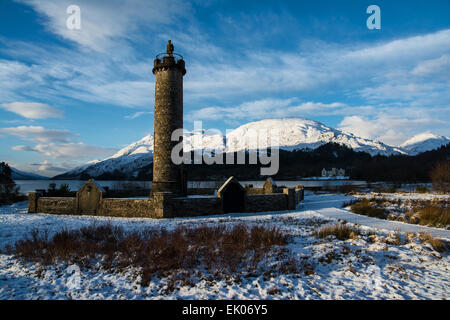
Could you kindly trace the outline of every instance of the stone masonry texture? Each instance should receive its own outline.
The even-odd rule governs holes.
[[[172,134],[174,130],[183,128],[183,77],[186,72],[183,59],[176,61],[174,57],[170,56],[165,56],[162,61],[158,58],[154,62],[153,72],[156,76],[155,95],[154,136],[153,175],[152,193],[159,192],[172,192],[176,194],[181,194],[183,189],[182,184],[183,180],[182,175],[182,165],[175,165],[172,161],[171,156],[172,148],[182,141],[171,141]]]

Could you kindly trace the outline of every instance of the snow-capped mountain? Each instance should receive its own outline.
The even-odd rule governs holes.
[[[110,157],[104,160],[120,158],[125,156],[130,157],[142,154],[153,154],[153,145],[154,141],[153,136],[150,134],[140,140],[118,151],[117,153]]]
[[[316,121],[299,118],[289,118],[285,119],[270,119],[253,122],[244,125],[234,130],[226,137],[227,143],[227,151],[235,151],[244,149],[246,141],[256,132],[267,132],[269,137],[273,138],[274,136],[278,135],[278,139],[266,139],[259,147],[276,146],[284,150],[314,149],[327,143],[337,143],[351,148],[356,151],[361,151],[366,152],[372,155],[378,154],[387,155],[402,153],[401,151],[395,148],[378,141],[362,138],[346,132],[328,127],[321,123]]]
[[[426,132],[421,134],[415,135],[397,147],[402,150],[406,153],[410,155],[415,155],[423,152],[432,150],[437,149],[442,146],[450,143],[450,138],[443,136],[436,135],[429,132]]]
[[[401,149],[389,146],[381,142],[363,138],[335,129],[328,127],[321,123],[315,121],[299,118],[290,118],[286,119],[270,119],[253,122],[243,125],[225,135],[209,130],[204,130],[192,132],[185,132],[183,151],[188,152],[194,150],[207,149],[219,152],[233,152],[245,149],[252,136],[266,132],[269,139],[262,139],[259,148],[270,146],[279,146],[280,149],[289,151],[303,149],[313,150],[324,144],[332,142],[347,146],[357,151],[362,151],[373,155],[378,154],[387,155],[403,153]],[[116,171],[129,176],[136,176],[141,168],[151,164],[154,144],[152,135],[147,135],[142,139],[122,149],[112,156],[101,161],[93,161],[57,177],[79,177],[84,174],[95,177]]]
[[[101,161],[95,160],[67,172],[62,175],[58,176],[58,178],[66,176],[73,177],[78,177],[84,174],[89,176],[96,177],[106,173],[112,173],[115,171],[131,176],[136,176],[139,168],[141,168],[152,163],[153,159],[153,136],[149,134],[140,140],[131,144],[115,153],[115,154]]]

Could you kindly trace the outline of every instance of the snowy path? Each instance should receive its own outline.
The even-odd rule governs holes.
[[[386,220],[374,218],[356,214],[343,209],[333,208],[327,208],[325,209],[317,210],[316,212],[326,217],[344,220],[353,223],[378,229],[382,229],[391,231],[410,232],[418,233],[419,232],[424,232],[429,234],[434,237],[441,238],[450,239],[450,230],[423,226],[395,221]]]
[[[343,194],[323,194],[321,195],[310,195],[305,198],[305,202],[298,207],[305,210],[311,210],[323,216],[328,218],[345,220],[349,222],[373,228],[391,231],[410,232],[424,232],[429,234],[434,237],[446,239],[450,239],[450,230],[443,229],[393,221],[375,218],[357,214],[351,212],[340,208],[344,202],[354,199],[354,197],[342,195]]]

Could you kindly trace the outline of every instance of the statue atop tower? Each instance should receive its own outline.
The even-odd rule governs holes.
[[[167,53],[169,56],[173,56],[174,48],[173,44],[172,44],[171,40],[168,40],[168,43],[166,49]]]

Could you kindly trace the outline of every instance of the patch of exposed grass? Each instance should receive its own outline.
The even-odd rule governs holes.
[[[320,238],[325,238],[329,236],[333,236],[340,240],[354,239],[355,238],[360,234],[360,230],[358,228],[352,227],[346,224],[337,223],[337,224],[332,225],[324,226],[321,228],[316,232],[316,236]]]
[[[343,202],[342,207],[343,208],[345,208],[353,205],[354,204],[359,202],[361,200],[357,199],[352,199],[354,200],[348,200],[350,201]]]
[[[439,227],[446,227],[450,225],[450,207],[446,206],[442,206],[435,204],[430,204],[430,205],[417,209],[416,213],[418,217],[419,224],[423,225],[427,225]]]
[[[416,192],[419,193],[429,193],[430,191],[428,187],[424,185],[418,185],[420,186],[416,186]]]
[[[399,186],[397,186],[391,185],[386,187],[374,189],[374,192],[379,193],[395,193],[397,190]]]
[[[443,252],[447,251],[447,246],[442,240],[435,238],[434,238],[429,234],[422,232],[420,232],[419,235],[420,240],[424,243],[429,243],[434,249],[435,250],[439,252]]]
[[[434,199],[430,200],[416,199],[409,199],[405,200],[399,199],[389,199],[382,197],[373,197],[371,198],[361,198],[344,203],[342,207],[350,207],[352,212],[378,218],[404,222],[407,223],[418,224],[443,228],[450,228],[450,201],[447,199]]]
[[[398,245],[402,245],[402,240],[399,232],[395,232],[394,234],[390,234],[385,238],[383,242],[387,243],[385,244]]]
[[[370,217],[374,217],[384,219],[388,218],[387,217],[388,212],[386,209],[378,207],[373,203],[367,199],[363,199],[351,205],[351,211],[358,214],[365,215]]]

